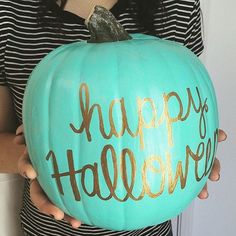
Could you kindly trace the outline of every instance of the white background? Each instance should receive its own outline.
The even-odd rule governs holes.
[[[217,96],[220,116],[220,125],[228,134],[228,140],[223,144],[219,146],[217,155],[221,162],[222,169],[220,182],[216,184],[209,184],[209,191],[210,195],[208,200],[204,201],[195,200],[194,206],[192,228],[192,234],[183,236],[232,236],[236,235],[236,71],[236,0],[203,0],[202,3],[204,17],[205,47],[204,61],[207,68],[212,77],[213,82],[215,87]]]
[[[210,197],[206,201],[195,200],[188,210],[184,212],[180,219],[181,225],[178,226],[178,232],[174,235],[183,236],[236,236],[236,139],[236,72],[236,0],[204,0],[202,3],[204,22],[204,31],[205,51],[202,58],[212,78],[216,91],[220,115],[220,125],[228,134],[228,141],[218,147],[217,155],[221,161],[222,169],[220,182],[216,184],[210,183],[209,188]],[[4,175],[0,175],[0,236],[20,236],[18,216],[18,209],[21,204],[21,194],[22,185],[20,180],[16,176]]]

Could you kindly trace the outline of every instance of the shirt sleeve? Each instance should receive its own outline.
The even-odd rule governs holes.
[[[3,56],[0,50],[0,85],[2,86],[6,86],[7,85],[5,76],[4,75],[4,71],[3,60]]]
[[[4,53],[5,49],[3,37],[4,31],[5,29],[3,24],[1,24],[0,31],[0,85],[5,85],[7,84],[6,81],[4,70]],[[2,13],[3,11],[0,11],[0,22],[3,22],[3,17]],[[0,10],[1,10],[1,6],[0,5]]]
[[[6,86],[7,84],[7,82],[5,74],[4,60],[5,56],[6,42],[6,33],[7,29],[6,20],[6,13],[4,7],[4,3],[0,1],[0,23],[1,21],[0,28],[0,85],[2,85]]]
[[[204,48],[202,36],[202,17],[200,5],[200,0],[196,0],[194,4],[193,9],[190,16],[189,23],[186,36],[185,42],[185,46],[195,53],[198,56],[202,53]]]

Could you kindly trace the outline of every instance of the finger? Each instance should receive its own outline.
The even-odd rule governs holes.
[[[209,179],[213,181],[218,181],[220,178],[220,161],[216,158],[214,161],[214,163],[210,174]]]
[[[23,134],[24,131],[23,124],[19,126],[16,130],[16,135],[20,135]]]
[[[14,137],[13,141],[15,144],[19,144],[20,145],[25,144],[25,138],[23,134],[22,135],[18,135]]]
[[[73,228],[77,228],[81,226],[81,221],[77,220],[74,218],[66,214],[64,216],[64,220],[71,224]]]
[[[207,183],[203,188],[201,192],[199,193],[198,197],[203,200],[203,199],[207,199],[209,195],[208,192],[207,187]]]
[[[21,156],[18,161],[18,170],[19,174],[26,178],[35,179],[37,176],[37,174],[33,167],[29,158],[28,152],[26,147],[24,151],[24,152]]]
[[[56,220],[62,220],[64,217],[64,212],[54,205],[53,205],[44,192],[38,182],[37,179],[35,179],[31,182],[30,189],[30,195],[31,199],[34,204],[39,210],[41,212],[47,215],[53,216]]]
[[[219,129],[218,142],[221,142],[226,140],[227,139],[227,135],[223,130]]]

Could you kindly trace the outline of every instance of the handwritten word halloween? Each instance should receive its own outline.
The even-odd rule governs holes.
[[[78,179],[77,175],[80,175],[80,180],[83,192],[90,197],[96,196],[102,200],[108,200],[113,198],[120,202],[126,202],[129,198],[135,201],[141,201],[145,195],[147,195],[152,198],[158,198],[162,193],[167,185],[169,194],[173,193],[179,179],[180,183],[181,189],[185,189],[189,171],[189,163],[191,159],[194,163],[195,169],[195,178],[197,182],[201,181],[203,177],[207,176],[209,173],[213,164],[217,142],[218,132],[216,131],[213,138],[209,138],[206,143],[200,142],[196,150],[192,150],[187,144],[186,149],[186,154],[185,163],[179,160],[175,168],[171,163],[172,156],[167,152],[165,158],[158,156],[154,156],[147,157],[141,167],[137,167],[135,157],[133,152],[127,148],[122,150],[119,158],[112,145],[107,145],[103,148],[100,159],[101,165],[96,162],[92,164],[84,165],[80,170],[75,170],[73,150],[67,150],[67,155],[68,171],[66,172],[60,173],[55,153],[51,150],[45,159],[52,161],[54,172],[51,178],[55,178],[58,190],[64,196],[64,191],[61,178],[68,177],[72,188],[75,200],[80,202],[81,196],[77,181]],[[122,180],[125,196],[120,196],[116,193],[118,180],[120,178]],[[138,186],[140,190],[138,196],[134,196],[135,182],[141,183],[137,180],[139,172],[141,173],[142,185]],[[106,196],[101,192],[100,183],[105,183],[109,194]],[[161,181],[155,181],[155,177],[150,184],[147,177],[150,174],[154,175],[160,179],[161,177]],[[92,174],[92,183],[85,180],[88,173]],[[199,163],[203,163],[204,169],[199,171]],[[108,162],[112,162],[113,171],[109,167]],[[131,171],[127,171],[127,165],[131,165]],[[158,191],[154,192],[153,187],[158,189]],[[120,162],[120,166],[118,166],[118,157]],[[113,172],[113,176],[109,174]],[[91,191],[91,185],[93,186]]]

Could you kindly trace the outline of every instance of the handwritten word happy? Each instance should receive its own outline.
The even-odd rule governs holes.
[[[181,99],[177,92],[171,92],[167,94],[164,93],[163,96],[164,107],[163,112],[159,119],[157,115],[157,109],[154,102],[152,98],[137,98],[137,112],[138,122],[136,131],[131,131],[128,122],[126,111],[125,102],[124,98],[112,100],[109,107],[109,115],[110,131],[108,134],[105,132],[103,115],[101,105],[97,104],[90,105],[90,100],[89,89],[87,85],[83,83],[80,87],[79,94],[80,109],[82,114],[83,120],[79,128],[76,128],[74,124],[70,123],[71,128],[75,133],[82,134],[85,130],[89,143],[92,139],[90,129],[91,120],[96,109],[99,117],[99,127],[101,135],[105,139],[109,139],[113,136],[120,138],[124,135],[126,130],[131,137],[139,137],[140,141],[141,149],[144,149],[144,142],[143,131],[144,129],[157,128],[164,122],[166,122],[167,133],[168,137],[168,142],[169,146],[173,146],[173,128],[172,130],[173,123],[180,121],[185,121],[189,117],[191,108],[192,107],[195,112],[200,114],[199,117],[199,130],[201,138],[205,137],[206,129],[205,114],[208,110],[207,99],[203,102],[200,95],[198,88],[196,86],[196,90],[198,101],[198,106],[194,100],[190,89],[188,87],[186,90],[188,98],[188,103],[187,110],[185,114],[183,114],[183,104]],[[115,123],[113,119],[113,111],[115,106],[119,106],[121,111],[122,117],[122,128],[119,133],[115,127]],[[178,114],[174,117],[170,117],[169,106],[169,101],[174,98],[178,104]],[[149,122],[146,122],[143,115],[143,109],[149,105],[152,111],[152,116]],[[83,96],[83,92],[85,95],[85,102]]]

